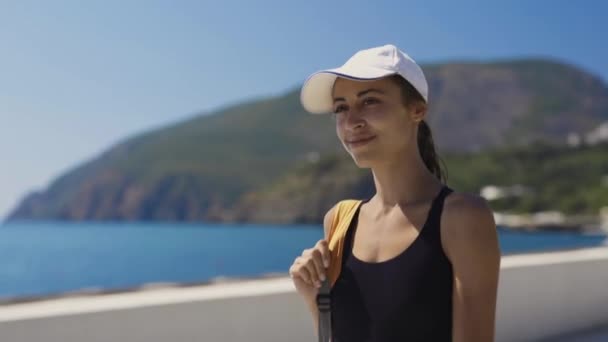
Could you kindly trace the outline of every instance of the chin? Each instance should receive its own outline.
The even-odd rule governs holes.
[[[377,162],[377,158],[373,158],[371,153],[352,153],[351,151],[351,156],[356,165],[360,168],[370,168]]]

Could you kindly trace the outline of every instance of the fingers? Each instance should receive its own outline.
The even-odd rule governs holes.
[[[330,255],[328,245],[325,240],[319,240],[313,248],[304,250],[301,256],[296,259],[290,269],[290,276],[293,278],[298,277],[310,286],[320,287],[322,281],[326,280],[326,268],[329,267],[330,261]]]
[[[321,281],[325,280],[325,270],[323,258],[321,251],[318,249],[313,249],[311,253],[312,260],[311,265],[311,267],[315,269],[314,270],[316,274],[316,280],[320,282]]]
[[[290,275],[293,279],[297,277],[301,279],[306,283],[311,286],[313,286],[312,279],[307,267],[304,265],[306,265],[306,261],[302,257],[298,257],[290,269]]]
[[[314,262],[310,259],[299,257],[294,264],[290,270],[290,276],[293,278],[299,278],[304,281],[308,285],[314,287],[320,287],[320,284],[318,276]]]
[[[321,284],[319,279],[320,275],[313,259],[309,259],[303,266],[307,271],[310,277],[310,281],[309,283],[311,286],[320,287]]]
[[[324,268],[328,268],[330,265],[330,253],[327,241],[325,240],[321,240],[317,242],[316,247],[321,253],[323,262]]]

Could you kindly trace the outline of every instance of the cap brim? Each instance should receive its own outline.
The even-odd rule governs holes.
[[[369,67],[367,68],[359,68],[356,70],[346,70],[343,68],[338,68],[319,71],[312,74],[304,83],[302,87],[300,97],[301,103],[305,110],[313,114],[325,114],[333,111],[333,106],[332,89],[336,79],[339,77],[361,81],[369,81],[374,80],[394,74],[396,72],[378,68]]]

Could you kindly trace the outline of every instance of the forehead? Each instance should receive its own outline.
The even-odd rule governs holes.
[[[341,97],[356,96],[357,93],[371,88],[380,90],[386,93],[392,93],[399,87],[392,81],[386,77],[380,79],[368,81],[353,80],[339,77],[335,81],[332,91],[332,98]]]

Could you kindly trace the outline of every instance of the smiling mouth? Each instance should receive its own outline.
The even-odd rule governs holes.
[[[350,146],[355,147],[364,145],[368,143],[376,138],[377,137],[373,136],[372,137],[361,139],[351,141],[347,141],[347,144]]]

